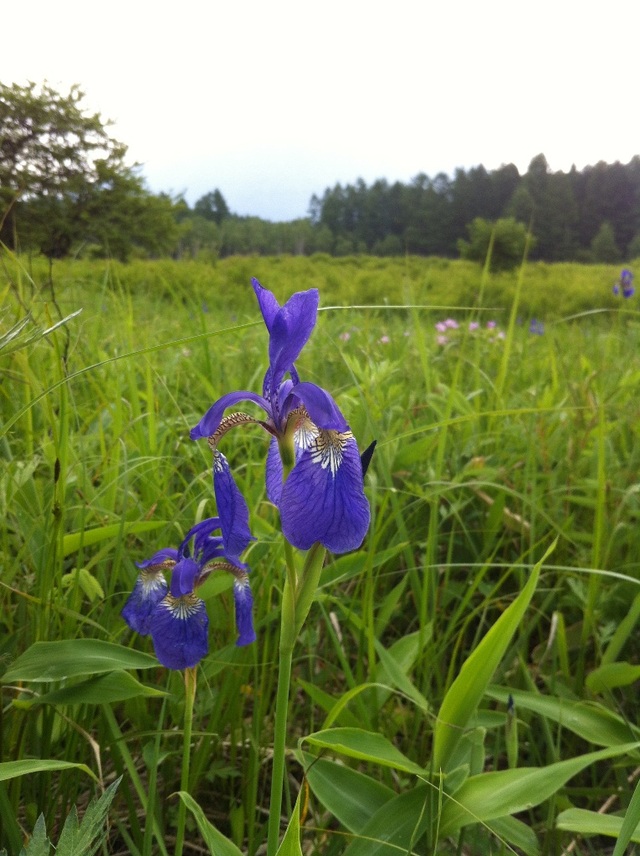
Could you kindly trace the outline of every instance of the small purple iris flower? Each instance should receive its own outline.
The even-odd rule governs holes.
[[[213,466],[214,489],[219,509],[222,495],[232,490],[228,469],[221,468],[218,443],[227,431],[238,425],[252,423],[260,425],[272,436],[266,466],[267,497],[279,508],[284,537],[296,548],[306,550],[318,541],[334,553],[342,553],[360,547],[369,526],[370,510],[364,491],[362,465],[356,441],[343,415],[328,392],[314,383],[300,381],[294,364],[315,327],[319,300],[317,288],[295,294],[281,307],[274,295],[253,278],[252,283],[269,335],[269,367],[264,378],[262,395],[247,390],[228,393],[216,401],[190,433],[192,440],[207,438],[214,455]],[[266,415],[264,421],[239,412],[224,416],[225,410],[241,401],[250,401],[258,405]],[[287,461],[286,473],[282,457]]]
[[[216,517],[204,520],[191,528],[178,549],[164,548],[137,565],[141,571],[134,588],[122,611],[122,616],[131,628],[142,635],[151,635],[157,658],[165,668],[179,670],[195,666],[208,652],[208,617],[205,605],[195,590],[213,571],[222,570],[229,572],[234,576],[234,595],[236,626],[239,634],[236,644],[240,646],[252,643],[256,639],[252,617],[253,601],[248,579],[248,568],[229,548],[229,543],[223,532],[222,536],[214,536],[212,532],[222,528],[221,519]],[[164,576],[165,570],[171,570],[171,581],[169,586]]]
[[[634,294],[635,290],[633,284],[633,275],[630,269],[624,268],[621,272],[619,280],[613,287],[614,294],[618,295],[621,291],[624,298],[629,298]]]

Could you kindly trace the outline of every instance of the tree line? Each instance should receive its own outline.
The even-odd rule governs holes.
[[[139,166],[126,163],[126,146],[112,138],[100,114],[88,115],[82,106],[83,92],[75,85],[66,96],[46,85],[30,85],[0,85],[0,240],[12,249],[42,253],[52,259],[72,253],[120,258],[169,256],[212,259],[235,254],[370,254],[383,256],[408,254],[482,258],[492,234],[505,265],[520,258],[527,240],[530,258],[552,261],[594,261],[613,262],[640,256],[640,155],[626,164],[601,162],[578,171],[552,172],[543,153],[534,157],[524,175],[512,164],[488,171],[483,165],[431,177],[421,173],[407,183],[378,180],[368,185],[360,178],[353,184],[338,184],[311,198],[307,216],[283,224],[233,214],[219,188],[206,193],[191,207],[183,197],[148,191]]]

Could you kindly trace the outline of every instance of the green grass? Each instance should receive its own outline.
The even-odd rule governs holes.
[[[310,258],[228,259],[211,266],[193,263],[55,264],[53,292],[40,265],[4,255],[0,339],[0,513],[0,668],[11,677],[14,662],[37,642],[82,639],[114,643],[151,655],[150,641],[130,633],[119,614],[141,560],[162,546],[175,545],[196,519],[215,514],[207,445],[190,442],[188,431],[217,396],[234,389],[260,389],[267,362],[267,338],[249,283],[255,275],[283,301],[296,290],[319,287],[323,312],[297,366],[301,375],[332,391],[362,447],[379,441],[367,481],[373,525],[360,552],[328,560],[309,619],[294,653],[287,789],[290,816],[307,767],[310,789],[301,820],[311,853],[364,853],[391,818],[405,819],[417,853],[563,852],[581,828],[569,810],[606,811],[619,822],[633,794],[637,733],[640,591],[639,317],[635,301],[616,302],[610,291],[619,271],[614,267],[531,264],[520,272],[488,276],[481,289],[481,270],[472,264],[434,259]],[[82,808],[121,774],[106,852],[172,853],[180,787],[184,693],[181,676],[155,666],[127,670],[143,686],[168,693],[157,697],[134,688],[125,699],[125,679],[39,704],[38,696],[75,687],[82,677],[4,681],[0,723],[0,764],[38,758],[85,765],[99,781],[73,767],[10,776],[0,783],[0,845],[15,853],[41,811],[53,841],[73,805]],[[284,569],[275,511],[265,499],[263,434],[231,432],[223,446],[250,505],[255,544],[249,549],[259,642],[237,650],[230,593],[210,591],[211,653],[199,668],[188,791],[214,826],[252,856],[266,840],[280,600]],[[490,818],[488,775],[513,765],[545,771],[525,786],[546,795],[539,804],[508,807],[535,837],[535,851],[521,827]],[[499,621],[504,628],[487,686],[474,673],[479,706],[459,688],[465,661],[488,658],[488,634]],[[442,702],[459,724],[455,746],[435,753],[448,777],[431,768]],[[574,852],[603,853],[615,843],[598,825]],[[453,807],[456,794],[477,808],[485,822],[462,827]],[[379,825],[368,825],[347,798],[358,787]],[[527,603],[519,600],[536,565],[556,540]],[[439,345],[435,324],[451,315],[462,325]],[[185,852],[204,841],[191,814]],[[314,734],[346,728],[340,748]],[[527,331],[531,316],[546,322],[541,337]],[[523,602],[523,615],[509,627],[510,606]],[[406,760],[383,761],[387,743]],[[486,321],[495,319],[504,339],[486,330]],[[78,310],[82,312],[51,332],[41,333]],[[363,731],[387,742],[361,744]],[[513,694],[517,735],[506,702]],[[28,317],[13,339],[3,334]],[[479,320],[482,331],[468,332],[468,321]],[[519,276],[519,301],[510,323]]]

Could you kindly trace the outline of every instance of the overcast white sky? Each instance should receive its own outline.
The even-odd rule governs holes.
[[[604,2],[489,0],[395,0],[383,4],[370,0],[326,0],[322,3],[287,0],[157,1],[31,0],[10,5],[3,15],[0,79],[5,84],[45,80],[66,93],[73,82],[84,88],[87,108],[115,121],[110,133],[129,147],[129,160],[140,162],[150,190],[183,193],[190,204],[218,186],[233,212],[283,221],[306,215],[312,193],[321,194],[327,186],[379,179],[408,181],[421,171],[430,176],[483,163],[489,170],[512,161],[523,173],[534,156],[543,151],[553,171],[605,161],[626,163],[640,151],[640,59],[636,50],[640,24],[639,0],[608,0]]]

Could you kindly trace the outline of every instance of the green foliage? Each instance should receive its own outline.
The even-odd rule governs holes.
[[[209,850],[255,856],[263,846],[269,798],[279,596],[283,559],[276,548],[278,520],[264,494],[264,444],[251,433],[234,432],[226,452],[249,499],[255,541],[249,552],[259,643],[243,650],[233,646],[233,606],[228,589],[206,589],[212,652],[199,669],[187,787],[181,787],[184,708],[183,678],[159,668],[147,638],[132,636],[119,614],[137,573],[135,562],[179,538],[197,519],[212,514],[210,456],[187,433],[211,401],[230,389],[260,390],[265,361],[263,329],[248,281],[255,274],[282,299],[300,288],[319,286],[323,309],[299,370],[334,393],[362,447],[379,440],[366,482],[374,520],[362,549],[326,562],[294,658],[285,794],[291,847],[332,856],[408,852],[519,852],[552,856],[582,833],[592,853],[637,836],[638,692],[639,562],[638,318],[633,297],[621,305],[610,292],[620,270],[614,266],[530,263],[523,271],[481,272],[475,263],[432,258],[312,257],[223,258],[210,262],[61,260],[52,269],[63,324],[57,326],[46,262],[3,254],[2,283],[0,530],[0,654],[3,738],[0,744],[0,846],[19,854],[26,829],[56,835],[73,806],[87,806],[97,783],[122,777],[105,848],[138,856],[171,853],[179,803],[187,808],[188,840]],[[434,324],[447,316],[459,322],[455,341],[439,345]],[[468,323],[496,320],[506,338],[473,335]],[[530,335],[527,320],[544,319],[545,335]],[[509,323],[515,293],[524,324]]]
[[[174,248],[177,233],[172,202],[166,197],[155,197],[147,191],[136,169],[125,164],[126,146],[110,137],[105,123],[99,114],[88,115],[82,106],[84,94],[77,85],[72,86],[68,94],[63,96],[46,83],[39,87],[30,82],[27,86],[0,84],[0,238],[7,246],[39,251],[50,259],[63,258],[81,245],[92,244],[94,253],[126,260],[136,246],[151,255],[166,255]]]
[[[469,241],[459,240],[458,247],[461,258],[479,262],[483,264],[488,260],[493,271],[514,269],[522,264],[527,244],[527,230],[524,225],[511,218],[504,218],[491,223],[481,218],[475,218],[472,223],[468,225]],[[535,237],[530,242],[535,245]]]
[[[612,226],[609,222],[604,222],[601,226],[591,242],[591,250],[594,261],[605,263],[613,263],[618,262],[621,258],[621,254],[616,242]]]
[[[66,820],[55,849],[57,856],[91,856],[102,847],[107,837],[106,822],[108,812],[121,779],[116,779],[100,797],[89,804],[81,821],[78,820],[77,808],[73,808]],[[41,814],[36,822],[33,833],[27,845],[20,852],[20,856],[49,856],[52,845],[47,836],[44,816]],[[7,856],[6,851],[0,851],[0,856]]]

